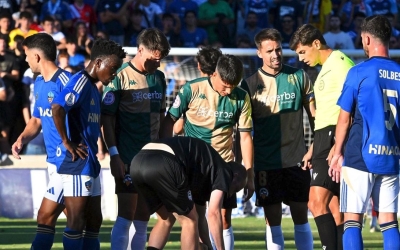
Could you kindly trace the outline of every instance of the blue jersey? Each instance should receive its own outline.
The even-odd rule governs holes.
[[[372,58],[351,68],[347,76],[338,104],[342,109],[352,114],[353,118],[353,122],[350,128],[348,139],[345,148],[343,165],[376,174],[381,174],[394,175],[399,173],[400,146],[400,121],[398,112],[400,109],[400,65],[388,58],[378,57],[372,57]]]
[[[47,162],[55,164],[56,152],[57,145],[61,142],[61,138],[54,124],[51,107],[53,100],[57,97],[64,87],[68,81],[72,73],[59,69],[47,83],[41,74],[35,79],[33,94],[34,94],[35,102],[32,115],[36,118],[40,118],[42,127],[44,140],[47,154]]]
[[[101,97],[95,84],[95,80],[88,75],[86,71],[82,70],[71,77],[70,80],[54,102],[62,106],[67,113],[68,117],[68,132],[70,141],[76,144],[84,143],[87,146],[88,156],[83,160],[79,158],[72,162],[71,155],[61,143],[57,149],[57,163],[58,173],[62,174],[79,175],[88,175],[96,178],[99,174],[100,170],[100,165],[97,159],[96,155],[98,151],[97,141],[100,134],[100,105]]]

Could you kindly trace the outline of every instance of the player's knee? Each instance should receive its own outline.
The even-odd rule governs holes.
[[[308,202],[308,208],[312,213],[315,217],[316,216],[327,213],[328,211],[328,204],[324,204],[324,203],[315,199],[310,199]]]

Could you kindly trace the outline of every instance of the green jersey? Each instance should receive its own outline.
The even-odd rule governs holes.
[[[235,158],[232,151],[233,143],[233,127],[238,123],[238,131],[252,131],[251,106],[249,96],[244,90],[239,87],[234,88],[231,94],[227,96],[221,96],[218,92],[213,89],[209,78],[198,78],[185,84],[180,90],[172,106],[169,110],[169,113],[175,121],[185,114],[186,118],[184,129],[187,136],[201,139],[210,144],[222,157],[226,161],[231,161]]]
[[[160,123],[160,113],[164,113],[166,109],[165,97],[166,85],[165,76],[160,70],[152,74],[145,74],[139,71],[129,62],[122,65],[113,81],[105,88],[102,103],[102,113],[109,115],[115,115],[116,119],[116,132],[117,147],[122,161],[126,164],[130,164],[132,159],[140,150],[144,145],[158,138]]]
[[[242,86],[250,95],[253,113],[252,112],[254,131],[253,139],[254,149],[254,167],[256,171],[284,168],[296,166],[297,163],[301,161],[306,151],[304,139],[303,116],[303,106],[309,105],[313,98],[313,93],[312,84],[308,76],[303,70],[283,65],[282,70],[276,75],[270,75],[260,68],[257,72],[242,82]]]

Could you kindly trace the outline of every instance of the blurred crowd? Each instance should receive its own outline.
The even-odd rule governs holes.
[[[172,47],[189,47],[193,48],[209,45],[221,48],[255,48],[254,37],[261,29],[271,27],[278,29],[283,37],[283,48],[288,49],[291,36],[297,27],[305,23],[311,23],[322,31],[329,46],[334,49],[362,49],[360,34],[360,24],[365,17],[375,14],[384,14],[391,20],[393,28],[390,49],[400,49],[400,22],[398,15],[400,0],[310,0],[306,1],[292,0],[113,0],[0,0],[0,166],[9,164],[10,143],[14,142],[25,126],[30,117],[35,99],[33,91],[33,84],[35,77],[25,60],[24,50],[21,44],[25,37],[38,32],[45,32],[51,35],[56,42],[58,50],[57,64],[62,68],[76,73],[88,62],[93,40],[98,37],[107,38],[129,47],[135,47],[138,34],[147,27],[157,27],[166,35]],[[43,138],[40,134],[37,138],[24,147],[25,154],[45,154]],[[257,69],[257,61],[245,68],[247,76]],[[99,159],[104,157],[102,147],[100,147]],[[310,69],[310,78],[318,73]]]

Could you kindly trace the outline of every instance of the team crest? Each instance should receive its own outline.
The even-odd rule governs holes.
[[[266,199],[268,196],[269,195],[269,191],[265,188],[261,188],[259,192],[259,195],[261,199]]]
[[[49,92],[47,97],[50,104],[51,102],[52,104],[52,102],[54,98],[54,93],[50,92]]]
[[[291,74],[289,76],[288,74],[288,79],[287,79],[289,83],[294,85],[296,83],[297,79],[297,77],[295,75]]]
[[[188,199],[192,201],[193,200],[192,195],[190,189],[188,192]]]
[[[137,83],[133,80],[129,80],[129,85],[135,85]]]
[[[72,106],[75,102],[75,95],[72,93],[68,93],[65,97],[66,104],[69,106]]]
[[[325,84],[323,80],[321,80],[318,85],[318,88],[321,92],[324,88],[324,86]]]
[[[90,180],[86,182],[85,181],[85,186],[87,189],[87,191],[90,191],[92,187],[92,181]]]
[[[104,97],[103,99],[103,103],[106,105],[110,105],[114,103],[115,99],[115,97],[113,93],[111,92],[107,92]]]
[[[172,106],[174,108],[178,108],[179,107],[181,103],[180,97],[181,96],[177,95],[174,102]]]

